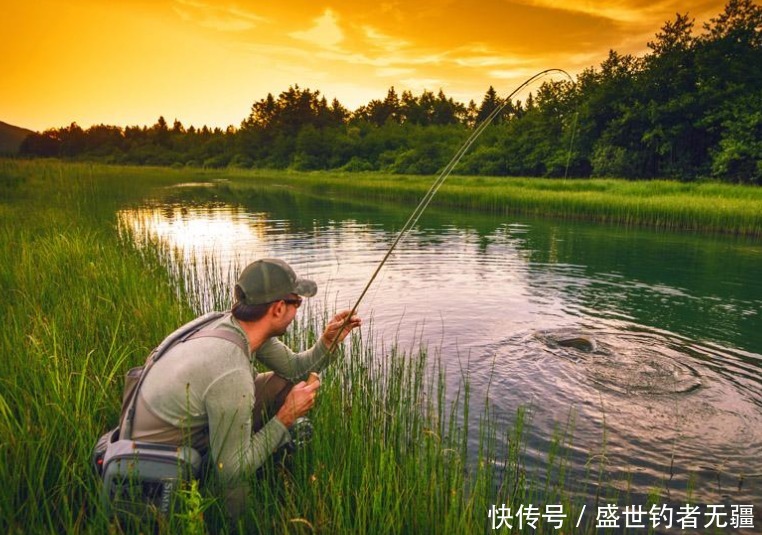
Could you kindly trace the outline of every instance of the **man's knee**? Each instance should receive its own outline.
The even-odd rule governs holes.
[[[254,431],[258,431],[268,419],[273,417],[282,406],[288,394],[294,385],[294,383],[273,372],[265,372],[257,375],[254,382],[255,386],[254,427]]]

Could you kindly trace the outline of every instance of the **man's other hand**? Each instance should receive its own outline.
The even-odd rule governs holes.
[[[291,427],[298,417],[304,416],[314,405],[317,390],[320,386],[320,380],[318,379],[308,385],[305,381],[299,382],[293,386],[276,416],[287,428]]]

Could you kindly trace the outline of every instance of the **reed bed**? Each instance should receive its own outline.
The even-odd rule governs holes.
[[[189,306],[176,298],[175,288],[153,250],[133,250],[120,243],[113,227],[113,201],[121,195],[106,187],[112,181],[89,166],[64,166],[49,164],[5,164],[0,167],[0,181],[6,189],[0,216],[0,277],[6,294],[0,307],[3,328],[0,337],[0,476],[0,531],[7,533],[107,533],[108,523],[99,504],[97,483],[88,463],[93,439],[117,420],[122,372],[144,358],[147,348],[155,343],[178,322],[193,316]]]
[[[0,182],[13,184],[0,212],[0,278],[8,295],[0,308],[4,326],[0,340],[0,470],[0,532],[9,533],[196,533],[237,531],[226,524],[215,493],[197,487],[186,492],[185,510],[157,524],[124,525],[106,516],[99,498],[99,481],[90,468],[90,452],[95,439],[117,421],[121,392],[121,377],[128,368],[142,362],[149,349],[174,328],[209,306],[225,308],[231,303],[220,282],[199,281],[197,267],[181,265],[171,251],[151,243],[138,247],[117,229],[114,213],[120,203],[129,202],[142,185],[133,183],[134,193],[114,192],[108,170],[48,163],[1,167]],[[284,532],[357,533],[441,532],[470,533],[487,525],[487,502],[495,496],[494,458],[489,447],[479,453],[477,469],[472,471],[466,458],[467,428],[457,422],[467,421],[467,383],[453,406],[445,406],[443,371],[428,372],[426,351],[407,356],[394,348],[378,348],[372,339],[353,338],[342,361],[325,375],[318,408],[313,411],[317,432],[311,446],[292,459],[289,471],[273,460],[252,481],[254,496],[249,527],[260,533]],[[328,312],[307,309],[287,336],[292,347],[306,347],[315,341]],[[211,301],[197,298],[208,291],[221,296]],[[226,276],[211,263],[203,272]],[[484,428],[485,437],[495,434],[495,428]]]
[[[617,179],[564,179],[473,177],[450,176],[432,201],[432,205],[450,209],[469,210],[497,214],[521,214],[554,218],[587,220],[611,224],[649,227],[654,229],[711,232],[762,237],[762,188],[700,181],[688,183],[664,180],[628,181]],[[247,188],[257,188],[269,184],[285,184],[318,196],[413,204],[419,201],[433,181],[433,177],[388,176],[380,174],[343,175],[334,173],[317,173],[301,174],[281,172],[257,171],[233,173],[234,181],[229,187],[239,193]]]
[[[184,510],[155,525],[123,525],[106,516],[99,500],[99,481],[90,469],[90,452],[95,439],[117,421],[124,371],[142,362],[149,350],[178,325],[210,307],[223,308],[230,304],[224,290],[227,273],[218,266],[204,266],[204,273],[218,273],[209,281],[198,281],[199,266],[182,265],[173,252],[151,243],[139,246],[117,228],[116,210],[149,195],[160,195],[154,188],[188,178],[184,173],[165,170],[127,169],[75,164],[0,161],[0,280],[7,295],[0,304],[0,353],[0,531],[7,533],[196,533],[237,532],[236,527],[226,525],[216,494],[205,488],[187,489]],[[445,371],[423,349],[411,355],[373,339],[372,329],[346,343],[342,359],[325,373],[318,404],[312,414],[317,432],[310,446],[283,464],[272,460],[252,480],[253,501],[247,522],[254,533],[490,533],[489,507],[496,504],[561,503],[572,519],[587,495],[613,496],[618,492],[607,484],[602,463],[595,490],[566,478],[571,424],[561,428],[552,443],[544,473],[528,472],[522,460],[529,413],[521,408],[514,429],[500,430],[488,402],[473,414],[467,375],[456,392],[445,392]],[[287,336],[292,347],[306,347],[314,341],[330,311],[306,310]],[[593,532],[594,514],[584,524],[568,532]],[[541,519],[538,529],[524,529],[526,533],[557,532]],[[478,436],[469,436],[469,424],[479,418]],[[210,291],[213,299],[198,297]]]

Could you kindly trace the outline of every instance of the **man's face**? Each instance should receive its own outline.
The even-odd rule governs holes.
[[[275,324],[273,336],[281,336],[287,331],[288,327],[293,320],[302,301],[301,297],[295,294],[290,294],[274,305],[283,307],[283,314],[279,316],[279,321]]]

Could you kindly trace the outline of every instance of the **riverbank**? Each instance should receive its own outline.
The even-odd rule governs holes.
[[[93,441],[117,421],[124,371],[144,361],[147,351],[178,325],[200,312],[183,279],[193,271],[167,271],[167,252],[156,245],[140,248],[119,237],[114,214],[118,208],[183,175],[135,169],[39,162],[1,162],[0,177],[3,196],[0,211],[0,277],[8,297],[0,307],[4,328],[0,337],[0,437],[0,481],[0,530],[6,533],[92,533],[123,532],[105,515],[99,499],[99,484],[89,465]],[[313,414],[317,430],[312,446],[286,471],[271,463],[264,472],[269,485],[252,479],[256,509],[250,512],[259,532],[378,533],[382,532],[469,533],[487,529],[492,504],[537,501],[540,494],[573,515],[577,506],[563,479],[563,437],[557,437],[548,466],[559,467],[555,477],[534,482],[521,467],[521,426],[510,432],[511,450],[500,454],[494,450],[497,427],[486,417],[476,441],[475,464],[467,461],[469,436],[461,422],[469,420],[468,382],[463,383],[454,406],[445,406],[444,382],[424,352],[408,356],[391,347],[380,353],[373,339],[356,339],[347,347],[348,355],[325,376],[319,405]],[[224,525],[216,497],[204,490],[189,493],[183,512],[159,527],[162,533],[220,532]],[[321,329],[326,311],[308,311],[289,334],[289,344],[307,346]],[[126,526],[127,534],[151,531],[147,525]],[[229,304],[229,296],[220,295],[219,305]]]
[[[0,531],[7,533],[107,533],[110,529],[99,502],[98,487],[90,466],[90,452],[95,438],[117,422],[123,372],[145,359],[148,349],[179,323],[194,316],[190,304],[178,298],[177,281],[170,278],[154,249],[137,250],[118,239],[113,216],[116,207],[147,192],[150,186],[139,175],[129,175],[129,170],[45,162],[0,162],[0,278],[5,294],[0,310],[3,327],[0,337],[0,468]]]
[[[703,181],[689,183],[663,180],[633,181],[618,179],[559,179],[450,176],[433,199],[431,206],[458,211],[475,211],[500,215],[517,214],[539,217],[584,220],[616,225],[645,227],[673,231],[704,232],[762,237],[762,187]],[[296,189],[317,197],[327,197],[349,201],[354,200],[388,202],[413,206],[424,196],[434,180],[433,176],[408,176],[377,173],[305,172],[273,170],[212,169],[112,166],[81,163],[61,163],[52,160],[33,162],[17,161],[14,165],[60,165],[64,168],[78,169],[82,168],[99,169],[101,174],[129,178],[130,182],[159,185],[187,182],[196,182],[210,189],[210,195],[234,202],[261,187],[277,186]],[[113,185],[117,190],[124,187],[122,181],[116,180]]]
[[[502,215],[519,214],[540,217],[586,220],[616,225],[641,226],[665,230],[711,232],[755,236],[762,236],[762,188],[709,182],[686,183],[673,181],[629,181],[618,179],[565,179],[474,177],[451,176],[447,180],[432,200],[432,206],[456,210],[471,210]],[[225,171],[218,176],[231,179],[230,189],[250,188],[258,183],[283,184],[317,195],[346,199],[357,198],[414,205],[423,197],[433,182],[433,177],[383,175],[374,173],[360,174],[345,174],[326,172],[299,173],[276,171]]]
[[[115,213],[123,207],[141,203],[146,197],[177,196],[179,189],[165,187],[181,182],[208,183],[202,189],[211,197],[255,195],[257,186],[281,185],[284,192],[303,182],[319,183],[316,175],[283,175],[262,177],[257,173],[213,172],[34,162],[0,161],[0,278],[9,297],[0,306],[4,327],[0,342],[4,358],[0,364],[0,477],[5,484],[0,491],[0,528],[9,533],[91,533],[120,532],[105,516],[99,502],[97,480],[90,471],[90,451],[94,439],[117,420],[122,375],[128,368],[141,363],[150,348],[175,327],[203,309],[192,290],[194,272],[189,265],[170,270],[170,252],[154,244],[136,248],[129,236],[120,238]],[[467,373],[457,392],[443,392],[443,373],[424,351],[410,356],[391,347],[381,350],[370,333],[348,345],[346,358],[326,374],[314,420],[317,432],[311,448],[286,471],[269,464],[264,476],[268,484],[253,480],[254,502],[253,521],[258,532],[376,533],[381,532],[468,533],[488,531],[495,520],[493,506],[559,506],[568,517],[563,529],[578,533],[594,531],[595,515],[590,503],[579,529],[572,528],[586,499],[625,506],[631,501],[626,477],[609,478],[605,446],[588,458],[593,485],[566,476],[573,420],[550,438],[541,474],[524,466],[524,425],[531,425],[529,413],[520,408],[514,429],[498,429],[490,410],[472,409]],[[196,533],[220,531],[223,524],[215,496],[203,490],[189,496],[183,515],[175,516],[159,530],[165,533]],[[300,313],[300,322],[288,335],[290,345],[305,347],[313,341],[328,311],[304,309]],[[647,500],[636,498],[645,509],[666,500],[661,487],[655,488]],[[214,308],[229,307],[229,294],[219,285]],[[465,422],[481,421],[478,433],[469,435]],[[553,524],[541,519],[538,530],[553,531]],[[127,533],[149,532],[146,526],[130,526]]]

